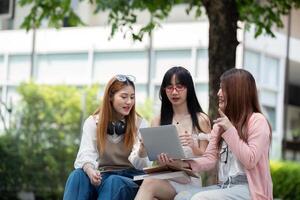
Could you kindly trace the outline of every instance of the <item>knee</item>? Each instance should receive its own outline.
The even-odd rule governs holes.
[[[88,199],[89,196],[91,192],[90,184],[89,179],[82,169],[77,169],[73,171],[72,171],[67,180],[64,193],[64,199],[68,200],[69,199]]]
[[[68,182],[75,183],[79,183],[77,184],[84,182],[89,182],[89,178],[88,177],[82,169],[76,169],[74,170],[73,170],[69,176],[68,181]]]
[[[129,179],[129,178],[117,175],[111,175],[106,179],[105,183],[106,182],[111,186],[119,188],[122,186],[137,187],[137,184],[132,181],[132,179]]]
[[[149,179],[144,179],[142,185],[142,187],[148,187],[146,188],[151,187],[158,182],[156,179],[147,178]]]
[[[155,192],[157,186],[158,188],[160,184],[160,181],[162,180],[157,179],[147,178],[148,179],[144,179],[142,184],[141,187],[142,189],[146,189],[147,191],[152,193]]]
[[[225,198],[226,200],[226,196],[224,197],[224,196],[219,194],[216,192],[212,193],[211,191],[203,191],[205,192],[200,192],[196,194],[191,197],[191,200],[216,200],[224,198],[223,199]]]
[[[85,172],[84,173],[83,169],[79,168],[80,169],[76,169],[71,172],[70,176],[72,176],[78,178],[87,178],[87,176]]]
[[[190,200],[192,198],[193,194],[192,194],[188,191],[183,191],[179,193],[175,196],[174,200]]]

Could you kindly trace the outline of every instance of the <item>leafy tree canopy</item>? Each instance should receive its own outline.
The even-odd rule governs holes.
[[[121,30],[126,27],[131,31],[133,39],[141,40],[144,34],[151,31],[160,24],[163,20],[167,18],[171,10],[175,5],[184,4],[186,5],[186,13],[190,14],[191,10],[195,10],[195,17],[199,17],[202,13],[202,7],[210,6],[215,1],[205,0],[124,0],[89,0],[88,3],[95,5],[94,14],[98,13],[100,11],[108,10],[109,12],[108,23],[111,24],[111,35],[113,36],[117,30]],[[288,14],[289,10],[294,7],[298,8],[300,4],[300,0],[264,0],[260,1],[254,0],[238,0],[236,3],[238,11],[238,17],[240,21],[246,22],[246,28],[249,28],[249,24],[255,24],[256,27],[255,36],[265,33],[274,36],[274,35],[271,29],[274,24],[278,27],[283,27],[283,24],[281,16]],[[73,26],[84,25],[84,23],[75,12],[71,5],[71,0],[20,0],[19,2],[21,6],[30,5],[32,6],[30,14],[25,18],[22,27],[28,30],[34,28],[40,27],[42,20],[47,19],[48,21],[48,26],[58,28],[62,26],[65,19],[67,19],[69,25]],[[137,21],[137,11],[148,11],[151,16],[146,24],[136,31],[133,30],[133,26]]]

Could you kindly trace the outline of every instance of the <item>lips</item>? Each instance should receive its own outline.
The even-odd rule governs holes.
[[[125,112],[129,112],[130,111],[130,107],[123,107],[123,109]]]
[[[171,101],[177,101],[181,98],[175,97],[170,98],[173,100]]]

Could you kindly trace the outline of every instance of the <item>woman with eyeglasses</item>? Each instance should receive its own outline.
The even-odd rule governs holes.
[[[139,186],[132,180],[133,176],[143,174],[142,168],[148,166],[149,162],[142,144],[139,140],[138,129],[147,126],[146,122],[135,112],[135,87],[131,76],[117,75],[110,80],[107,85],[105,90],[102,104],[92,115],[88,117],[84,123],[82,136],[79,150],[74,165],[75,169],[70,175],[66,184],[64,195],[64,200],[85,199],[99,199],[122,200],[134,199]]]
[[[160,89],[161,107],[160,115],[153,120],[151,125],[155,126],[173,124],[177,127],[178,133],[186,156],[191,157],[203,155],[208,143],[208,135],[204,133],[210,132],[210,121],[207,115],[203,111],[198,101],[196,94],[192,77],[188,70],[182,67],[173,67],[166,72],[163,79]],[[201,186],[201,177],[198,178],[190,177],[192,179],[188,182],[183,182],[175,180],[147,179],[144,180],[136,197],[137,200],[158,199],[173,199],[178,192],[185,190],[191,185]],[[159,156],[157,161],[161,164],[164,164],[164,157]],[[198,140],[198,137],[207,138],[203,140]]]
[[[218,163],[219,177],[219,184],[201,188],[191,187],[187,190],[180,193],[175,197],[175,200],[186,200],[190,199],[194,200],[207,199],[234,199],[238,200],[247,199],[263,199],[268,200],[272,199],[272,181],[269,166],[269,151],[271,140],[271,128],[267,120],[261,112],[259,104],[256,86],[254,78],[248,71],[241,69],[232,69],[224,72],[220,79],[220,88],[218,92],[219,104],[219,117],[214,122],[210,140],[206,151],[203,156],[191,161],[184,161],[174,160],[166,156],[165,160],[173,165],[189,168],[196,171],[204,171],[213,167]]]

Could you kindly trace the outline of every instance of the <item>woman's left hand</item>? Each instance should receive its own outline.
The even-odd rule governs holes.
[[[190,134],[186,132],[183,134],[179,135],[179,136],[182,146],[189,146],[192,150],[194,147],[194,140],[191,134]]]
[[[140,158],[143,158],[147,156],[147,153],[143,142],[142,139],[139,139],[140,144],[138,154]]]
[[[225,131],[224,132],[226,131],[233,126],[232,124],[226,115],[222,112],[220,108],[218,109],[220,116],[220,117],[213,121],[216,124],[221,128]]]

